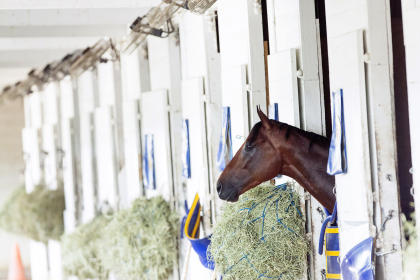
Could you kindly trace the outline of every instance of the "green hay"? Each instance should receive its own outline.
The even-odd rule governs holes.
[[[106,226],[111,220],[111,216],[98,216],[90,222],[80,226],[73,233],[64,235],[61,242],[62,248],[62,261],[64,273],[69,276],[76,276],[80,279],[108,279],[108,271],[104,267],[99,252],[100,248],[102,247],[104,230]]]
[[[65,207],[64,194],[62,189],[50,190],[43,186],[39,185],[30,193],[26,193],[25,188],[21,187],[12,194],[5,203],[0,211],[0,227],[9,232],[27,237],[33,240],[47,243],[49,239],[59,240],[64,230],[63,219],[63,212]]]
[[[106,242],[102,247],[103,262],[106,268],[116,273],[119,279],[129,280],[134,279],[168,279],[173,270],[177,254],[177,247],[176,238],[178,233],[179,225],[178,217],[171,209],[169,204],[161,197],[156,197],[149,199],[142,198],[134,201],[131,208],[118,212],[106,228],[105,238]]]
[[[303,274],[306,264],[307,255],[309,248],[304,229],[304,218],[301,213],[299,196],[290,184],[277,187],[267,184],[263,184],[242,195],[237,203],[227,204],[215,227],[211,240],[210,251],[218,271],[223,274],[223,280],[236,279],[244,280],[265,279],[299,279]]]
[[[403,252],[403,275],[405,280],[416,280],[420,279],[420,256],[418,244],[418,240],[416,232],[415,223],[415,217],[416,216],[412,215],[412,221],[407,221],[403,215],[403,219],[404,231],[406,235],[410,237]]]

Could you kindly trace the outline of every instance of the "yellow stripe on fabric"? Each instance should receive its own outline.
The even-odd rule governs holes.
[[[194,211],[199,201],[199,197],[198,192],[195,196],[194,200],[187,217],[185,224],[184,230],[184,234],[190,239],[196,239],[196,237],[195,236],[199,227],[201,216],[200,217],[201,209],[201,204],[198,213],[196,222],[195,223],[192,235],[193,236],[189,235],[188,230],[189,222],[190,224],[193,215],[195,211]]]
[[[326,233],[339,233],[339,228],[327,228],[326,231]]]
[[[339,256],[339,251],[326,251],[326,256]]]
[[[341,279],[341,274],[328,274],[327,272],[326,277],[328,279]]]

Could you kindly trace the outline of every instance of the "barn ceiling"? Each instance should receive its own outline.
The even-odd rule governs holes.
[[[19,79],[27,73],[30,68],[43,66],[50,61],[57,59],[78,48],[82,48],[92,44],[100,38],[105,36],[119,38],[126,34],[128,26],[137,16],[145,14],[150,8],[159,4],[161,0],[64,0],[0,0],[0,87],[15,80]]]

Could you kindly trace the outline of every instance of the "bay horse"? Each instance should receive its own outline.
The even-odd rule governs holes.
[[[261,122],[255,124],[246,140],[221,174],[217,182],[217,192],[221,199],[233,202],[237,201],[240,195],[263,182],[271,179],[280,174],[288,176],[295,180],[327,209],[332,213],[335,202],[334,188],[335,182],[334,176],[329,175],[326,171],[329,151],[329,142],[327,138],[277,121],[271,120],[257,107],[257,112]]]

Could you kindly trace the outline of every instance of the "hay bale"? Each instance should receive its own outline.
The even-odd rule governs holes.
[[[210,250],[212,258],[215,262],[217,270],[222,273],[224,280],[233,279],[249,280],[263,278],[286,279],[299,279],[303,274],[309,248],[308,243],[305,237],[304,220],[300,207],[299,196],[291,184],[286,184],[275,187],[269,184],[263,184],[241,195],[238,202],[225,205],[223,213],[216,224],[211,240]]]
[[[25,188],[21,187],[12,194],[5,203],[0,211],[0,227],[9,232],[27,237],[34,240],[46,243],[50,239],[58,240],[62,234],[64,229],[63,218],[63,212],[65,207],[64,194],[63,190],[60,188],[56,190],[51,190],[39,184],[30,194],[26,193]]]
[[[149,199],[141,198],[134,201],[132,207],[118,212],[105,229],[105,243],[102,247],[103,262],[106,268],[114,272],[121,279],[129,280],[132,279],[167,279],[172,272],[177,256],[177,245],[176,238],[178,234],[179,224],[179,217],[171,210],[170,205],[160,196]]]
[[[104,268],[101,257],[99,252],[104,242],[103,237],[105,228],[112,218],[112,216],[98,216],[88,223],[82,225],[75,229],[72,233],[63,235],[61,242],[62,250],[62,261],[64,273],[68,276],[76,276],[80,279],[108,279],[109,271]]]
[[[416,232],[415,223],[415,215],[412,215],[412,221],[405,220],[405,216],[403,216],[403,222],[405,235],[409,238],[403,252],[403,278],[406,280],[415,280],[420,279],[420,253],[418,249],[418,240]]]

